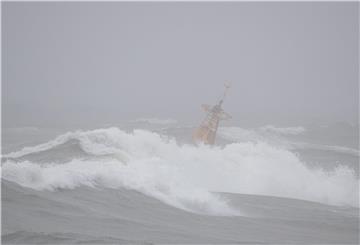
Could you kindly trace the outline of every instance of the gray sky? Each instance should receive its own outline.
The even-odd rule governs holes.
[[[4,126],[37,125],[54,125],[92,123],[115,123],[122,120],[144,117],[173,118],[182,121],[196,123],[204,116],[199,104],[216,102],[222,93],[224,80],[233,84],[223,108],[233,116],[232,124],[265,124],[269,123],[289,125],[317,122],[347,121],[354,123],[358,118],[358,92],[359,43],[358,3],[294,3],[249,3],[243,2],[221,3],[94,3],[8,3],[2,3],[2,105]]]

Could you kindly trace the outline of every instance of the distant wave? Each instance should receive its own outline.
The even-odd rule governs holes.
[[[39,130],[39,128],[31,126],[28,126],[24,127],[17,127],[5,128],[2,130],[7,131],[22,133],[27,132],[25,133],[32,132],[30,133],[34,132],[38,132]]]
[[[305,128],[300,126],[296,127],[284,127],[284,128],[272,126],[273,125],[266,125],[268,126],[261,127],[260,130],[262,131],[275,133],[287,135],[296,135],[304,133],[306,130]]]
[[[45,151],[52,149],[69,141],[75,139],[75,140],[79,140],[81,146],[83,150],[88,151],[86,150],[90,147],[89,144],[96,144],[96,142],[92,142],[89,138],[83,136],[80,130],[75,132],[69,132],[65,134],[59,136],[52,140],[45,143],[34,146],[26,147],[19,151],[13,152],[6,154],[3,155],[4,158],[19,158],[33,153],[37,153]],[[101,154],[102,149],[103,150],[102,154],[109,154],[111,150],[111,148],[104,148],[100,145],[97,149],[99,153],[97,154]]]
[[[348,148],[348,147],[317,144],[298,141],[294,140],[290,140],[282,136],[283,133],[277,134],[279,133],[269,135],[269,131],[267,126],[267,130],[264,130],[264,126],[258,129],[246,129],[238,127],[221,127],[218,132],[220,137],[233,142],[265,142],[271,145],[281,147],[288,149],[314,149],[328,151],[332,151],[350,155],[355,156],[360,156],[360,153],[358,149]],[[290,128],[283,128],[282,131],[283,131]],[[292,129],[287,131],[297,131]],[[272,132],[276,131],[270,130]],[[301,130],[297,130],[300,132]]]
[[[219,147],[184,145],[180,146],[174,139],[144,130],[134,130],[131,134],[116,128],[69,132],[43,144],[7,154],[6,157],[25,157],[19,162],[9,160],[2,164],[2,175],[4,179],[18,183],[24,186],[41,190],[55,190],[59,188],[75,188],[82,185],[94,187],[99,185],[114,188],[124,188],[134,189],[156,198],[170,205],[190,211],[215,215],[236,215],[240,212],[235,210],[213,192],[225,192],[277,196],[301,199],[331,204],[358,206],[359,181],[352,170],[342,165],[331,171],[325,171],[321,169],[308,169],[295,154],[286,149],[263,142],[252,142],[234,143]],[[75,139],[79,146],[90,155],[99,156],[106,155],[111,157],[101,160],[92,157],[74,159],[62,164],[39,164],[26,159],[27,154],[43,152]]]
[[[308,143],[300,142],[295,142],[291,143],[291,146],[296,149],[314,149],[328,151],[332,151],[336,152],[350,155],[358,157],[360,156],[360,154],[359,150],[351,148],[340,146],[325,145]]]
[[[140,119],[136,119],[132,122],[140,122],[154,124],[166,125],[167,124],[176,124],[177,122],[177,120],[171,119],[167,119],[151,118],[138,118]]]

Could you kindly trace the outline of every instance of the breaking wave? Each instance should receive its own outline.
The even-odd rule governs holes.
[[[144,130],[135,130],[131,133],[127,133],[117,128],[110,128],[87,131],[69,132],[41,145],[30,147],[3,156],[9,158],[2,166],[2,175],[4,179],[15,182],[23,186],[41,190],[55,190],[61,188],[67,188],[72,189],[83,185],[93,187],[127,188],[136,190],[160,200],[170,205],[190,211],[215,215],[239,215],[239,211],[234,209],[215,192],[224,192],[275,196],[293,198],[319,202],[327,204],[358,206],[359,181],[352,170],[344,166],[340,166],[331,172],[320,169],[310,169],[292,152],[284,148],[276,147],[264,142],[249,142],[228,144],[222,147],[183,145],[179,145],[174,139]],[[35,153],[46,154],[46,151],[67,143],[72,140],[76,140],[83,151],[87,153],[90,157],[76,159],[60,164],[51,163],[41,164],[27,160],[25,156]]]

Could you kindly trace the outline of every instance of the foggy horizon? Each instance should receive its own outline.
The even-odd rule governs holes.
[[[360,180],[359,117],[359,2],[217,2],[2,2],[2,118],[1,141],[1,244],[280,244],[359,244],[359,186]]]
[[[228,80],[232,86],[222,108],[234,118],[226,123],[232,125],[303,125],[309,123],[324,123],[347,122],[358,125],[359,102],[358,73],[359,62],[358,35],[358,2],[335,3],[298,3],[294,2],[262,3],[233,2],[229,3],[130,3],[124,2],[92,3],[27,3],[3,2],[2,7],[2,115],[3,127],[30,126],[55,126],[78,124],[90,125],[112,123],[140,118],[168,118],[197,125],[205,115],[200,104],[216,104],[223,93],[223,83]]]

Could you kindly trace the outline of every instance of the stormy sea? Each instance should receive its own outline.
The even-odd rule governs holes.
[[[212,244],[357,244],[359,240],[359,170],[358,125],[340,123],[285,127],[286,126],[265,125],[256,127],[224,126],[219,128],[215,146],[194,145],[190,138],[195,126],[182,124],[171,119],[142,118],[131,121],[85,128],[61,128],[16,127],[2,129],[2,244],[157,244],[161,243]]]

